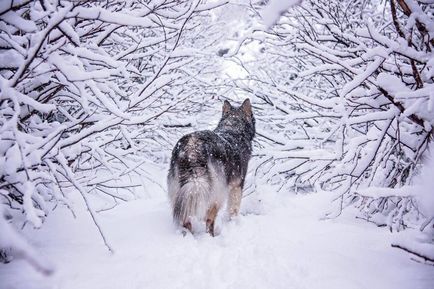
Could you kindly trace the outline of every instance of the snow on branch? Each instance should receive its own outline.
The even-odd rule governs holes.
[[[275,24],[280,18],[282,14],[283,14],[291,7],[298,5],[303,1],[301,0],[270,0],[266,6],[265,6],[261,12],[264,23],[265,24],[267,28],[269,28]]]
[[[163,163],[165,155],[160,152],[172,146],[167,134],[180,134],[183,128],[164,127],[176,112],[178,118],[185,118],[198,107],[203,94],[205,83],[202,76],[217,71],[216,62],[211,59],[215,53],[213,46],[223,35],[216,27],[210,11],[226,5],[228,1],[144,1],[73,1],[61,0],[56,2],[36,1],[0,1],[0,22],[2,26],[0,33],[0,206],[0,227],[15,233],[5,236],[1,233],[0,250],[5,250],[13,256],[22,256],[42,272],[50,273],[51,269],[29,248],[15,230],[25,222],[37,228],[42,226],[50,211],[60,204],[74,212],[70,195],[75,194],[80,196],[105,244],[110,251],[114,250],[104,232],[103,225],[99,220],[98,212],[142,195],[147,182],[155,182],[143,168],[143,163]],[[212,33],[210,37],[203,37],[203,29]],[[90,195],[99,197],[101,201],[95,201]]]
[[[287,10],[292,1],[270,1],[266,8],[275,13],[269,20],[274,29],[270,30],[252,24],[234,45],[237,49],[240,66],[250,73],[243,79],[233,81],[229,84],[238,91],[255,95],[259,130],[268,132],[257,139],[258,155],[262,161],[255,175],[280,185],[281,190],[294,191],[330,190],[335,192],[339,213],[347,206],[356,206],[365,218],[386,225],[397,231],[413,224],[425,223],[432,218],[426,212],[420,217],[423,206],[418,200],[421,192],[414,183],[433,135],[434,45],[432,30],[434,23],[433,5],[422,1],[407,0],[373,1],[305,1]],[[253,18],[263,7],[261,2],[251,6]],[[275,5],[283,9],[272,9]]]

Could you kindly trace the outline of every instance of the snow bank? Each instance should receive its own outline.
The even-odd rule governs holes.
[[[326,194],[295,195],[273,193],[274,188],[268,185],[258,186],[257,192],[243,199],[241,216],[226,224],[220,218],[217,227],[219,235],[213,238],[205,234],[183,236],[173,225],[165,192],[158,185],[148,188],[159,193],[149,199],[129,202],[100,214],[100,220],[115,250],[115,255],[109,254],[102,244],[97,232],[85,211],[77,211],[77,220],[72,219],[68,211],[56,210],[41,230],[35,231],[28,229],[27,234],[41,253],[54,261],[58,269],[55,275],[44,279],[25,263],[18,261],[5,265],[0,263],[0,288],[27,288],[36,289],[45,288],[79,289],[157,288],[283,288],[320,288],[383,289],[390,288],[429,289],[434,281],[434,268],[411,261],[403,251],[390,248],[392,234],[362,221],[356,224],[353,219],[340,218],[336,220],[318,221],[323,214],[321,209],[329,203]],[[163,181],[165,176],[163,172],[154,178]]]

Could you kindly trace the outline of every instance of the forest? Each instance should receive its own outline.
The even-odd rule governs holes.
[[[414,288],[433,289],[434,279],[434,0],[38,0],[1,0],[0,5],[0,288]],[[239,215],[230,221],[218,215],[216,238],[203,233],[183,236],[172,223],[166,184],[172,149],[182,136],[197,130],[214,130],[221,116],[224,100],[239,106],[247,98],[251,100],[256,129]]]

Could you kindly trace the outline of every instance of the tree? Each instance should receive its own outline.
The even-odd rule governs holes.
[[[325,190],[332,191],[339,206],[336,215],[340,214],[343,208],[350,205],[358,207],[362,213],[361,217],[382,226],[387,225],[390,229],[401,230],[411,223],[426,224],[427,214],[420,212],[416,203],[417,191],[409,189],[418,170],[433,133],[434,115],[432,111],[433,71],[433,5],[423,1],[406,0],[400,1],[303,1],[301,5],[285,13],[270,31],[259,25],[253,26],[237,45],[234,54],[255,53],[257,61],[240,61],[240,65],[248,72],[248,77],[239,79],[230,84],[239,90],[253,94],[257,97],[258,115],[263,126],[259,130],[261,146],[256,174],[269,182],[280,184],[281,189],[298,191]],[[263,6],[263,2],[258,2],[252,15],[258,15]]]
[[[66,205],[74,215],[74,209],[69,200],[70,194],[79,193],[107,248],[112,250],[98,221],[97,211],[108,209],[91,200],[96,196],[111,202],[110,208],[118,203],[134,198],[146,181],[153,181],[140,165],[160,159],[155,152],[165,145],[167,129],[175,130],[184,124],[170,120],[175,112],[181,117],[196,108],[197,99],[201,97],[206,75],[216,67],[207,57],[220,36],[209,11],[224,5],[227,1],[129,1],[15,1],[7,0],[0,5],[0,56],[1,60],[0,75],[0,227],[11,232],[23,213],[26,223],[40,227],[49,211],[57,205]],[[49,271],[14,232],[14,236],[0,238],[0,248],[10,247],[45,272]],[[205,36],[199,34],[206,28],[210,32]]]

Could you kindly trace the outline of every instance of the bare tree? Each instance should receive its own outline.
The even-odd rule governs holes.
[[[238,42],[232,55],[255,53],[256,61],[245,61],[239,56],[239,63],[249,76],[230,83],[236,90],[256,94],[260,126],[257,176],[280,185],[282,190],[311,191],[333,191],[339,207],[335,215],[339,215],[344,207],[352,205],[360,209],[362,218],[398,231],[413,223],[424,224],[424,214],[418,210],[415,200],[416,190],[407,189],[412,183],[412,177],[416,175],[423,155],[432,136],[434,121],[432,102],[433,81],[432,34],[434,6],[426,1],[383,1],[305,1],[299,6],[286,12],[272,29],[267,30],[259,25],[253,26]],[[253,6],[252,15],[261,15],[262,1]]]
[[[4,228],[11,228],[10,224],[18,225],[19,215],[24,214],[24,222],[40,228],[48,212],[56,205],[66,205],[74,215],[74,209],[69,200],[71,194],[79,193],[107,248],[113,251],[98,221],[97,211],[107,209],[90,201],[91,196],[97,195],[113,205],[136,197],[146,182],[154,181],[142,167],[142,163],[161,161],[162,156],[155,153],[168,145],[167,133],[185,125],[180,119],[196,108],[198,101],[202,96],[207,74],[216,70],[216,65],[208,58],[220,36],[209,11],[225,5],[227,1],[120,1],[45,1],[3,1],[0,7],[0,66],[0,203]],[[12,243],[0,238],[0,249]],[[22,246],[14,251],[29,252]],[[179,116],[174,121],[173,112]],[[207,34],[200,34],[207,29]]]

